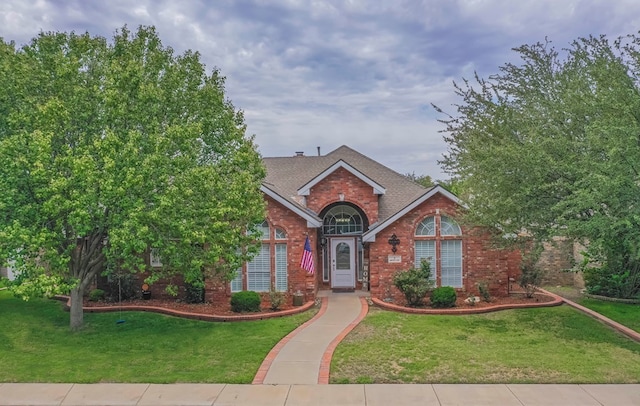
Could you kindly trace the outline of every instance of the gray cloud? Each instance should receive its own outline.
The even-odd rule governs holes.
[[[244,110],[249,133],[254,134],[263,156],[291,155],[300,149],[315,155],[317,145],[325,153],[343,144],[347,144],[401,173],[412,172],[442,178],[437,162],[446,148],[432,103],[452,111],[451,105],[456,102],[452,82],[471,77],[476,70],[482,77],[497,72],[499,66],[516,60],[517,55],[510,50],[519,45],[543,41],[547,37],[560,48],[579,36],[606,34],[612,38],[637,31],[640,26],[640,3],[633,0],[461,0],[451,1],[429,0],[378,1],[226,0],[210,1],[128,0],[94,1],[39,0],[32,2],[5,0],[0,5],[0,37],[23,45],[41,31],[86,31],[109,38],[121,26],[155,25],[165,45],[180,53],[188,49],[198,50],[209,68],[218,67],[227,78],[227,92],[236,107]]]

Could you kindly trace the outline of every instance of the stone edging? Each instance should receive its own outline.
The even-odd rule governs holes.
[[[640,304],[640,299],[628,299],[616,298],[604,296],[585,293],[582,293],[583,296],[587,298],[595,299],[599,300],[619,303],[632,304]]]
[[[265,378],[272,363],[286,343],[287,343],[296,335],[301,331],[314,322],[326,312],[328,305],[328,297],[321,298],[321,308],[315,316],[292,331],[275,345],[266,356],[259,368],[251,384],[263,384]]]
[[[371,298],[372,302],[383,309],[412,314],[450,315],[460,315],[479,314],[511,309],[545,307],[560,306],[563,302],[562,298],[547,292],[543,292],[553,298],[553,301],[549,302],[522,303],[497,305],[488,307],[476,308],[472,308],[434,309],[410,308],[389,303],[388,303],[376,298]]]
[[[157,313],[189,319],[213,322],[228,322],[239,321],[260,320],[291,315],[303,312],[310,309],[315,305],[315,301],[309,301],[299,307],[272,313],[264,313],[244,314],[236,316],[225,316],[186,312],[160,307],[135,305],[83,307],[83,312],[94,313],[101,313],[123,311],[136,311]],[[70,309],[70,296],[54,296],[54,299],[65,302],[66,309]]]
[[[590,316],[621,333],[638,342],[640,342],[640,333],[610,319],[603,315],[585,307],[565,298],[561,298],[566,304]],[[542,292],[554,296],[558,296],[542,289],[539,290]]]
[[[339,333],[337,337],[333,339],[323,354],[320,364],[318,380],[317,384],[329,384],[330,367],[333,354],[336,348],[341,341],[364,319],[368,312],[369,306],[367,301],[364,297],[360,297],[361,309],[359,314],[343,331]]]

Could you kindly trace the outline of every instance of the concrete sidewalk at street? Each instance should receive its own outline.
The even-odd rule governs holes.
[[[493,385],[477,384],[412,384],[390,385],[367,384],[345,385],[247,385],[213,384],[73,384],[0,383],[0,406],[32,405],[57,406],[101,405],[106,406],[139,406],[146,405],[169,406],[179,405],[184,406],[231,406],[292,406],[296,405],[367,406],[393,405],[398,406],[418,405],[435,406],[455,405],[556,406],[640,406],[640,384],[613,385],[511,384],[497,384]]]

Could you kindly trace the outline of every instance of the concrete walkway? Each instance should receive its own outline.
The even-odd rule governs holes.
[[[344,293],[320,292],[319,296],[323,302],[320,312],[313,319],[290,334],[269,353],[259,370],[253,382],[255,384],[309,384],[328,383],[330,362],[333,351],[342,338],[366,315],[367,307],[361,298],[362,292]]]
[[[548,406],[640,406],[640,385],[542,385],[500,384],[494,385],[436,384],[388,385],[249,385],[213,384],[171,384],[167,385],[145,384],[42,384],[6,383],[0,385],[0,406],[33,405],[56,406],[102,405],[107,406],[149,405],[166,406],[180,405],[251,406],[289,406],[300,405],[365,406],[392,405],[397,406],[420,405],[426,406],[471,405],[477,406],[488,405],[523,406],[543,405]]]

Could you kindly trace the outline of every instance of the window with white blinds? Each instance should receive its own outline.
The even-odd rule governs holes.
[[[262,292],[268,292],[270,289],[270,244],[261,244],[260,251],[253,259],[253,260],[247,263],[247,289],[251,291]]]
[[[435,280],[436,276],[436,259],[435,240],[424,240],[420,241],[415,241],[415,267],[419,268],[423,259],[427,261],[430,265],[431,275],[431,279]]]
[[[441,285],[443,286],[462,287],[462,240],[443,240],[441,243]]]
[[[242,278],[242,268],[238,268],[235,275],[234,279],[232,279],[230,284],[231,292],[235,292],[242,291],[243,287]]]
[[[463,235],[459,225],[450,217],[436,213],[436,216],[428,216],[421,221],[416,228],[414,244],[415,262],[415,267],[419,267],[421,260],[426,259],[430,262],[432,278],[437,279],[440,286],[448,286],[459,288],[463,286],[462,245],[462,240],[450,238]]]
[[[275,290],[282,292],[287,291],[288,287],[287,280],[287,244],[279,243],[275,245]]]

